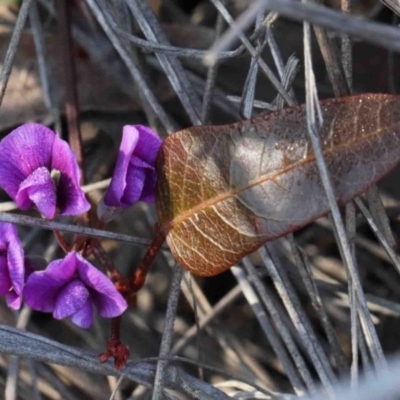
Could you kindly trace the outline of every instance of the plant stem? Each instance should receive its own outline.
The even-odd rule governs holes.
[[[160,250],[166,239],[166,233],[162,230],[158,224],[156,224],[154,229],[155,231],[155,235],[153,240],[144,257],[133,275],[132,284],[131,286],[134,293],[136,293],[143,285],[148,272],[150,268],[152,262]]]
[[[72,49],[71,22],[70,8],[67,0],[60,0],[55,2],[58,15],[58,34],[61,51],[61,56],[63,61],[64,71],[65,105],[65,109],[68,126],[69,141],[72,149],[76,155],[81,175],[81,184],[83,185],[85,180],[84,175],[81,136],[79,122],[79,107],[76,84],[77,85],[76,73]]]
[[[64,252],[66,253],[70,252],[71,249],[70,248],[65,241],[60,231],[56,230],[53,231],[58,243]]]

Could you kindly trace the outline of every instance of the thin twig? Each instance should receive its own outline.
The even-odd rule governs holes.
[[[310,263],[306,255],[296,244],[293,235],[289,235],[288,239],[292,253],[307,293],[310,297],[313,306],[320,320],[332,350],[332,355],[340,372],[344,372],[348,370],[348,364],[331,322],[329,319],[319,292],[314,279],[313,279],[311,267]]]
[[[262,15],[265,7],[260,1],[253,2],[248,9],[234,22],[231,20],[230,24],[232,25],[233,29],[227,30],[214,44],[204,59],[206,65],[211,66],[220,58],[220,54],[224,51],[229,48],[239,35],[249,27],[260,14]],[[220,4],[224,7],[226,6],[221,0]],[[218,9],[217,3],[214,3]],[[219,11],[221,12],[221,8]]]
[[[219,63],[217,60],[212,66],[208,67],[206,82],[206,84],[202,101],[201,118],[203,124],[206,124],[208,119],[209,111],[211,108],[211,103],[214,91],[214,89],[218,72]],[[223,18],[221,14],[218,14],[216,25],[215,34],[217,40],[220,36],[225,25]]]
[[[17,397],[17,391],[19,376],[20,361],[20,357],[14,355],[11,359],[8,367],[6,383],[5,384],[4,396],[5,400],[15,400]],[[16,322],[16,328],[19,329],[25,330],[30,320],[31,310],[28,306],[24,306],[17,317]],[[36,388],[37,382],[34,382]]]
[[[287,311],[303,343],[319,377],[329,396],[332,397],[334,383],[336,383],[336,378],[333,372],[330,364],[304,312],[300,305],[301,304],[290,282],[282,268],[278,268],[276,264],[276,258],[273,259],[269,253],[273,248],[267,244],[268,253],[264,247],[259,250],[259,253],[262,258],[263,262],[269,273]]]
[[[237,280],[246,299],[253,309],[254,314],[257,318],[259,323],[276,354],[279,358],[292,385],[294,390],[299,397],[305,393],[305,388],[301,380],[300,376],[288,354],[287,350],[283,346],[281,341],[275,332],[272,325],[269,320],[264,309],[263,308],[256,292],[251,286],[249,281],[243,270],[240,268],[235,266],[230,269]],[[243,261],[249,266],[249,262],[247,259]]]
[[[180,100],[193,124],[196,125],[201,125],[200,114],[200,102],[193,90],[193,89],[180,60],[173,56],[155,53],[163,69],[175,92]],[[139,0],[127,3],[132,13],[146,37],[155,42],[169,45],[169,41],[162,31],[156,18],[146,0]]]
[[[48,110],[51,110],[53,106],[53,100],[51,94],[50,85],[48,77],[48,71],[46,63],[46,57],[45,44],[41,22],[38,11],[37,0],[32,0],[30,11],[30,24],[33,34],[34,43],[37,56],[40,81],[42,89],[44,102]]]
[[[26,21],[31,3],[32,0],[23,0],[14,28],[8,48],[5,57],[2,70],[0,76],[0,107],[1,107],[8,82],[12,69],[15,56],[20,38],[21,38]]]
[[[224,6],[220,0],[211,0],[214,5],[224,18],[229,25],[235,30],[235,33],[239,38],[251,55],[253,57],[257,57],[257,51],[247,38],[240,28],[236,27],[235,23],[232,17]],[[285,100],[288,105],[293,105],[292,101],[268,65],[264,61],[262,58],[258,58],[258,63],[261,69],[265,74],[275,88],[279,93]]]
[[[179,298],[181,281],[183,276],[183,269],[176,263],[174,270],[168,302],[164,328],[160,348],[159,357],[167,356],[170,353],[173,335],[176,312]],[[160,360],[157,364],[152,400],[161,400],[163,396],[164,385],[166,370],[168,363],[166,360]]]
[[[108,23],[108,22],[104,16],[102,9],[100,8],[95,0],[87,0],[87,3],[93,13],[112,43],[114,47],[127,67],[133,79],[137,86],[142,92],[167,131],[172,132],[177,130],[177,126],[167,114],[145,80],[143,78],[138,68],[132,61],[129,53],[121,42],[118,37]]]
[[[306,21],[316,25],[319,25],[328,29],[351,36],[357,37],[366,41],[380,46],[387,49],[398,51],[400,50],[400,33],[398,28],[390,27],[385,24],[372,22],[360,17],[353,16],[338,12],[326,7],[310,3],[304,4],[300,2],[289,0],[258,0],[263,2],[267,10],[276,12],[280,15],[301,22]]]
[[[109,239],[123,242],[134,245],[143,245],[147,246],[151,244],[152,240],[132,236],[123,234],[91,228],[58,222],[46,220],[39,218],[16,214],[0,213],[0,221],[14,223],[14,224],[27,226],[46,229],[54,231],[55,230],[77,234],[84,236],[93,237],[101,239]],[[161,249],[166,250],[165,246]]]
[[[76,156],[81,176],[81,184],[85,183],[82,148],[82,141],[79,122],[79,109],[77,89],[77,82],[74,59],[72,49],[70,3],[65,0],[60,0],[55,2],[58,16],[58,26],[59,48],[61,52],[61,56],[63,68],[64,85],[65,93],[65,109],[68,127],[68,136],[70,145]]]
[[[359,276],[356,269],[343,223],[337,203],[323,154],[319,136],[317,132],[315,110],[321,114],[316,100],[316,92],[315,79],[311,62],[310,33],[309,24],[304,22],[304,42],[306,85],[307,92],[306,101],[308,132],[316,158],[318,168],[327,197],[329,202],[330,208],[337,232],[337,237],[343,259],[356,289],[357,298],[360,303],[363,330],[368,337],[368,342],[370,345],[377,368],[386,364],[382,349],[367,307]]]
[[[263,38],[258,38],[256,46],[256,57],[252,57],[245,83],[243,88],[242,97],[240,108],[240,112],[241,116],[245,119],[251,118],[253,109],[253,103],[254,101],[256,84],[258,76],[258,60],[261,56],[261,54],[267,42],[266,36],[264,32]],[[256,29],[261,26],[264,19],[264,13],[262,12],[257,15],[255,27]]]
[[[309,392],[314,392],[316,389],[316,385],[302,355],[299,351],[288,329],[282,320],[281,314],[276,309],[268,293],[267,287],[265,286],[259,281],[255,268],[250,261],[245,258],[243,262],[246,269],[252,282],[269,313],[276,329],[279,333],[289,352],[297,369],[298,374],[301,376]],[[280,359],[282,356],[278,349],[277,355]]]

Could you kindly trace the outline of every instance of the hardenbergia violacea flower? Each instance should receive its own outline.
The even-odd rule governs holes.
[[[28,123],[17,128],[4,138],[0,143],[0,185],[15,202],[20,209],[26,210],[35,205],[43,217],[50,219],[54,217],[57,211],[62,215],[77,215],[89,210],[90,206],[79,184],[80,177],[78,165],[74,154],[67,143],[61,139],[50,129],[42,125],[34,123]]]
[[[162,142],[156,133],[149,128],[141,125],[126,125],[123,129],[123,135],[116,164],[109,187],[104,196],[103,201],[99,204],[98,211],[99,218],[105,222],[110,221],[114,216],[138,201],[154,202],[155,198],[154,191],[157,179],[154,165],[156,157]]]
[[[70,317],[71,321],[82,328],[88,328],[92,325],[93,313],[93,306],[95,306],[102,317],[111,318],[121,315],[127,309],[127,303],[115,287],[111,280],[76,252],[69,252],[64,259],[52,261],[44,271],[35,272],[30,275],[24,289],[25,302],[33,309],[44,312],[51,312],[56,320]]]

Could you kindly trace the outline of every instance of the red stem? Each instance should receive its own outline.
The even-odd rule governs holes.
[[[111,323],[111,330],[110,341],[115,340],[119,341],[120,339],[120,334],[121,320],[121,316],[117,316],[119,317],[112,318]]]
[[[63,237],[60,231],[54,230],[54,234],[60,246],[65,253],[67,253],[71,251],[70,247],[68,246]]]
[[[142,287],[144,283],[152,262],[162,246],[166,239],[166,235],[157,223],[155,227],[155,236],[150,246],[141,262],[137,268],[133,276],[131,286],[133,293],[135,293]]]
[[[61,51],[62,64],[64,68],[64,79],[66,114],[67,122],[68,126],[69,142],[73,151],[75,152],[80,170],[81,174],[81,180],[80,184],[84,185],[84,175],[82,149],[82,144],[79,121],[79,105],[76,85],[77,83],[74,59],[73,56],[73,47],[71,31],[71,20],[70,7],[71,3],[65,0],[57,0],[55,4],[58,16],[58,33]]]

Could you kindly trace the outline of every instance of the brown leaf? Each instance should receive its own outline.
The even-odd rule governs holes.
[[[230,125],[193,127],[178,132],[165,139],[157,161],[158,183],[156,193],[156,202],[160,225],[167,235],[167,241],[173,254],[181,265],[196,275],[207,276],[215,275],[228,269],[246,255],[254,251],[267,241],[280,237],[301,227],[329,212],[329,206],[317,167],[314,153],[308,137],[305,106],[299,106]],[[358,96],[321,101],[324,123],[319,131],[323,145],[324,154],[338,201],[344,204],[378,180],[398,163],[400,156],[400,97],[389,95],[367,94]]]

